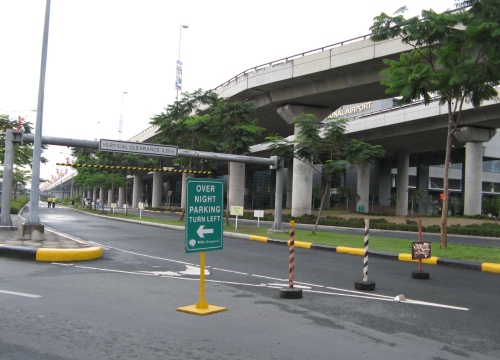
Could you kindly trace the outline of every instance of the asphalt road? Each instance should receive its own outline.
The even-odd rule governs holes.
[[[224,250],[206,252],[205,298],[209,304],[226,307],[227,311],[205,316],[192,315],[177,311],[178,307],[195,304],[200,297],[199,255],[183,252],[184,232],[105,219],[61,208],[40,210],[40,218],[45,225],[104,246],[103,259],[69,264],[56,264],[0,259],[0,300],[3,324],[0,328],[0,359],[301,359],[306,357],[316,359],[496,359],[500,357],[499,330],[500,309],[497,304],[500,293],[500,277],[496,274],[437,266],[424,266],[431,276],[431,280],[415,280],[410,275],[417,265],[379,258],[370,259],[369,279],[376,282],[376,291],[363,293],[355,291],[353,282],[362,278],[362,257],[317,250],[295,249],[295,286],[303,288],[303,298],[294,300],[279,298],[279,288],[288,284],[288,248],[282,245],[266,244],[231,238],[224,238]],[[397,295],[404,295],[407,301],[394,301]]]
[[[469,245],[492,247],[500,247],[500,239],[491,237],[483,237],[467,236],[448,234],[448,243],[452,244]],[[370,229],[371,236],[375,236],[408,240],[418,241],[418,234],[414,232],[400,231],[390,231],[375,229]],[[364,229],[324,226],[318,225],[318,231],[321,231],[342,234],[352,234],[364,236]],[[180,215],[169,213],[143,211],[141,215],[145,217],[154,217],[161,218],[166,217],[174,219],[178,219]],[[426,233],[422,236],[424,241],[430,241],[436,243],[440,242],[440,233]],[[238,224],[251,225],[256,226],[257,220],[238,219]],[[296,224],[296,230],[312,230],[313,225],[303,224]],[[267,221],[260,221],[260,226],[271,228],[272,223]],[[139,210],[133,209],[129,209],[129,213],[139,216]],[[288,224],[284,224],[285,229],[289,228]],[[234,218],[229,220],[234,224]],[[121,208],[117,211],[124,213]]]

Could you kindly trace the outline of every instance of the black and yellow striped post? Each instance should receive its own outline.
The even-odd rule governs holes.
[[[295,233],[295,221],[291,219],[290,224],[290,230],[289,253],[289,284],[288,288],[280,289],[280,297],[290,299],[297,299],[302,298],[302,289],[294,288],[294,275],[295,265],[294,267],[295,259],[294,255],[295,251],[295,239],[294,241]]]

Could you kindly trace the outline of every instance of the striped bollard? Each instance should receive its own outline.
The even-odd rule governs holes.
[[[365,219],[365,228],[364,247],[364,251],[363,274],[363,281],[355,281],[355,288],[359,290],[375,290],[375,282],[368,280],[368,263],[369,241],[369,219]]]
[[[295,221],[291,219],[290,224],[290,229],[289,252],[289,284],[288,288],[280,289],[280,297],[290,299],[297,299],[302,298],[302,290],[294,288],[294,245],[295,225]]]

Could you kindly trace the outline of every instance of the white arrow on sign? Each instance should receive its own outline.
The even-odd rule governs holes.
[[[204,225],[202,225],[198,228],[197,233],[200,238],[204,238],[204,234],[212,234],[214,231],[214,229],[204,229]]]

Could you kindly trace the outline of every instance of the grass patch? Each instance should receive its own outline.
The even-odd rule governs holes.
[[[448,244],[448,249],[440,249],[438,243],[433,243],[431,251],[432,256],[440,257],[449,259],[482,262],[500,263],[500,249],[496,248],[468,245],[464,245]],[[364,244],[364,237],[359,235],[341,234],[337,234],[317,231],[315,236],[308,230],[299,230],[295,229],[295,240],[310,243],[334,246],[343,246],[357,248],[363,248]],[[370,236],[370,250],[374,250],[395,253],[407,253],[411,254],[411,240],[406,240],[374,236]],[[283,233],[267,233],[267,227],[261,227],[242,225],[238,225],[236,232],[234,224],[228,225],[224,224],[224,231],[260,236],[285,240],[289,240],[289,235],[287,232]],[[186,222],[172,219],[142,216],[142,220],[137,215],[113,214],[110,212],[103,212],[107,216],[132,220],[139,220],[152,223],[184,226]],[[95,211],[86,210],[95,214],[104,214],[100,210]]]

